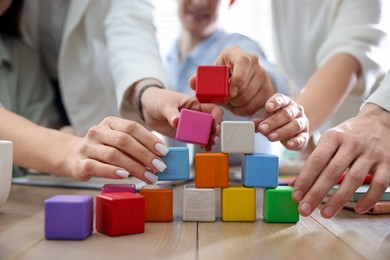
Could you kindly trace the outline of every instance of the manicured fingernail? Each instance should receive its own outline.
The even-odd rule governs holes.
[[[219,137],[217,135],[214,139],[214,144],[217,144],[218,140],[219,142]]]
[[[147,179],[152,183],[154,183],[158,180],[158,176],[149,171],[145,171],[144,176]]]
[[[329,218],[333,216],[334,212],[334,211],[331,207],[327,206],[323,211],[323,213],[324,217],[325,217]]]
[[[169,152],[169,149],[165,146],[160,143],[157,143],[155,146],[155,148],[158,152],[164,156]]]
[[[277,133],[271,133],[269,136],[271,140],[276,140],[279,136],[279,134]]]
[[[167,166],[161,161],[157,159],[153,159],[152,162],[153,166],[159,170],[159,172],[163,172],[166,168]]]
[[[261,129],[261,132],[266,133],[269,128],[269,125],[267,124],[262,124],[258,127]]]
[[[231,97],[235,97],[237,95],[238,89],[237,87],[231,87],[230,91],[230,95]]]
[[[116,170],[115,174],[120,177],[123,178],[128,178],[129,176],[129,172],[125,170],[121,169],[117,170]]]
[[[297,201],[298,201],[302,200],[303,196],[303,192],[299,190],[297,190],[293,192],[293,199]],[[294,181],[295,183],[295,180]]]
[[[310,204],[306,202],[304,202],[300,207],[300,208],[305,215],[310,215],[312,211],[312,208]]]

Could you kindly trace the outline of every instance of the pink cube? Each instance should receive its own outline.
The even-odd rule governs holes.
[[[102,186],[101,194],[109,193],[124,192],[136,193],[136,188],[134,184],[104,184],[103,188]]]
[[[176,134],[176,139],[181,141],[203,145],[207,145],[208,143],[211,130],[211,127],[213,119],[211,114],[202,112],[185,109],[182,109],[180,115],[179,121]]]

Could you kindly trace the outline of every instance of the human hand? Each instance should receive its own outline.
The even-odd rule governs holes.
[[[305,148],[309,139],[309,125],[307,117],[305,115],[303,107],[290,98],[282,94],[278,93],[273,95],[265,104],[265,110],[267,113],[266,119],[254,119],[255,125],[255,129],[267,137],[269,141],[279,141],[288,149],[297,150]]]
[[[226,65],[228,68],[230,73],[229,88],[229,100],[225,107],[233,113],[240,116],[248,116],[252,115],[260,109],[264,107],[266,101],[274,92],[274,90],[267,72],[260,66],[256,55],[246,53],[240,48],[236,46],[232,46],[225,49],[216,60],[216,65]],[[189,83],[190,87],[195,90],[196,86],[196,75],[191,77]]]
[[[206,150],[211,150],[213,146],[216,142],[220,133],[220,126],[222,119],[223,112],[221,108],[214,104],[202,104],[198,102],[196,98],[178,92],[157,88],[149,88],[143,93],[142,100],[143,110],[146,124],[152,129],[157,131],[164,135],[175,138],[176,131],[180,114],[180,110],[184,108],[208,113],[212,114],[213,120],[209,142],[205,147]]]
[[[343,172],[348,171],[338,190],[333,194],[322,208],[320,212],[323,217],[330,218],[334,216],[352,196],[359,186],[363,183],[368,172],[373,176],[368,192],[358,201],[355,207],[356,213],[362,214],[369,210],[377,202],[388,186],[390,181],[390,156],[388,152],[390,148],[390,113],[374,104],[366,104],[361,112],[356,116],[325,132],[321,138],[316,148],[309,157],[297,179],[294,182],[293,200],[300,201],[299,211],[302,216],[309,216],[312,212],[321,202],[330,190],[338,181]]]
[[[84,181],[88,180],[93,176],[115,179],[127,178],[130,174],[148,183],[152,183],[156,182],[158,178],[155,174],[157,172],[162,172],[166,167],[160,156],[168,154],[168,149],[162,141],[142,126],[135,122],[113,117],[107,117],[100,124],[89,129],[85,137],[74,137],[75,142],[70,144],[71,150],[65,163],[68,167],[67,171],[73,178]]]

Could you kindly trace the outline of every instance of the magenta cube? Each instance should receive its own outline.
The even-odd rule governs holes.
[[[85,195],[58,195],[45,200],[44,204],[45,210],[45,237],[49,240],[84,240],[92,233],[93,227],[93,197]]]
[[[203,145],[207,145],[208,143],[211,130],[211,127],[213,119],[211,114],[202,112],[185,109],[181,109],[179,121],[176,133],[176,139],[181,141]]]
[[[135,184],[104,184],[101,191],[101,194],[109,193],[124,192],[136,193],[136,188]]]

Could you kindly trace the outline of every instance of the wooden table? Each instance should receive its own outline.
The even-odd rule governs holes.
[[[222,222],[220,217],[213,223],[182,222],[182,196],[183,186],[174,187],[174,221],[170,223],[146,223],[145,233],[118,237],[109,237],[95,231],[86,241],[48,241],[44,239],[44,214],[43,201],[47,198],[59,194],[85,194],[94,195],[98,194],[98,190],[68,189],[13,185],[8,201],[0,210],[0,259],[116,259],[278,259],[390,259],[390,215],[381,215],[377,216],[365,215],[360,216],[349,210],[343,210],[334,218],[330,220],[323,219],[319,214],[318,210],[310,217],[301,219],[297,224],[273,224],[263,222],[261,218],[262,191],[258,190],[257,221],[253,223],[233,222]]]

